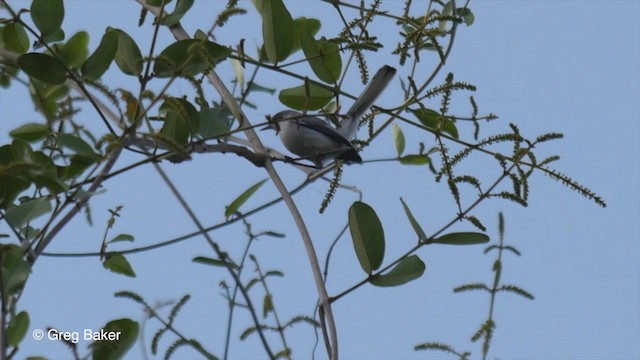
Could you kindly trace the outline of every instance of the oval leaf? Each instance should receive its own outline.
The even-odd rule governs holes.
[[[292,54],[301,49],[300,35],[303,30],[308,31],[311,36],[315,36],[318,32],[320,30],[321,24],[319,20],[312,18],[301,17],[293,20],[295,32],[294,37],[292,50],[291,52]]]
[[[106,72],[114,59],[118,48],[118,39],[119,37],[117,33],[113,31],[107,31],[103,36],[98,47],[95,51],[83,64],[81,68],[82,74],[86,77],[92,80],[97,80]]]
[[[417,255],[413,255],[401,260],[391,271],[386,274],[380,275],[373,278],[370,283],[376,286],[383,287],[387,287],[398,286],[419,278],[424,273],[426,266]]]
[[[24,259],[24,253],[22,249],[15,245],[0,245],[0,249],[2,258],[2,277],[3,281],[1,291],[5,294],[13,294],[21,290],[29,276],[31,267]]]
[[[430,129],[437,131],[441,131],[447,133],[453,137],[457,139],[458,137],[458,132],[457,128],[454,123],[450,118],[441,116],[441,114],[433,110],[429,109],[423,109],[415,110],[409,109],[418,119],[424,126]]]
[[[300,42],[305,55],[315,75],[321,80],[328,83],[336,83],[339,79],[342,68],[342,63],[339,51],[339,47],[337,43],[332,42],[322,39],[318,41],[314,39],[309,30],[305,28],[300,33]]]
[[[178,0],[175,7],[174,12],[166,16],[161,22],[162,25],[168,26],[172,26],[178,23],[181,19],[192,6],[195,0]]]
[[[178,98],[167,98],[161,107],[161,111],[165,111],[166,114],[161,132],[165,137],[174,141],[179,144],[186,145],[189,141],[191,135],[197,132],[199,125],[199,114],[193,105],[184,99]]]
[[[438,238],[433,241],[435,243],[453,245],[468,245],[481,244],[489,242],[490,238],[486,235],[482,233],[470,232],[461,232],[457,233],[452,233],[444,235]]]
[[[418,241],[421,242],[427,240],[427,236],[411,212],[409,208],[402,198],[400,200],[411,225],[418,236]]]
[[[82,139],[74,135],[63,133],[58,136],[58,143],[62,146],[71,150],[77,154],[84,156],[90,159],[95,160],[99,159],[100,157],[89,144]]]
[[[404,135],[400,126],[394,123],[392,128],[393,130],[393,136],[398,156],[401,156],[405,149],[405,139]]]
[[[118,274],[122,274],[131,277],[137,277],[133,269],[127,259],[122,255],[117,253],[115,254],[108,254],[106,258],[103,262],[103,267],[113,272]]]
[[[28,50],[30,45],[28,36],[26,31],[22,25],[17,23],[11,23],[2,28],[2,41],[6,44],[7,48],[19,54],[24,54]]]
[[[163,125],[160,132],[165,137],[174,141],[178,144],[185,145],[189,142],[189,128],[186,122],[174,111],[168,113],[165,117]]]
[[[349,210],[349,225],[355,251],[361,266],[364,271],[369,274],[380,267],[384,259],[385,245],[384,233],[381,222],[373,209],[368,205],[362,202],[354,202]]]
[[[233,201],[230,205],[226,207],[225,213],[225,217],[229,217],[233,214],[253,195],[268,179],[265,179],[255,184],[245,191]]]
[[[316,110],[320,109],[330,102],[333,97],[333,92],[317,85],[309,83],[307,85],[303,85],[296,87],[282,90],[279,95],[279,99],[282,103],[290,108],[303,111],[310,110]]]
[[[265,50],[268,60],[274,64],[287,58],[292,51],[295,36],[294,27],[294,23],[291,15],[281,0],[255,0],[254,3],[258,9],[262,16],[262,30]]]
[[[99,332],[93,332],[91,338],[96,341],[92,345],[92,360],[106,360],[123,359],[125,355],[134,344],[138,338],[139,332],[139,324],[135,321],[125,318],[111,321],[104,326]]]
[[[221,267],[225,267],[229,266],[234,267],[236,266],[231,262],[227,262],[220,260],[207,257],[198,256],[198,257],[193,258],[193,262],[212,266]]]
[[[411,155],[406,155],[398,158],[401,164],[406,165],[424,165],[430,163],[430,159],[428,155],[424,154],[409,154]]]
[[[28,53],[18,57],[18,64],[23,71],[29,75],[41,81],[56,85],[63,84],[66,80],[67,71],[65,66],[52,56],[39,53]]]
[[[70,67],[76,68],[80,67],[87,58],[89,54],[88,48],[89,38],[88,32],[80,31],[71,37],[65,44],[60,51],[59,56],[63,63]]]
[[[44,43],[49,44],[47,43],[52,43],[61,41],[65,39],[65,34],[63,30],[62,29],[58,29],[52,34],[43,38],[43,43],[38,43],[33,47],[35,48],[39,48],[45,45],[44,44]]]
[[[6,339],[9,346],[17,347],[23,339],[26,334],[29,327],[29,321],[30,323],[28,312],[22,311],[12,318],[6,329]]]
[[[321,25],[320,21],[312,18],[301,17],[293,20],[294,28],[294,35],[292,47],[290,55],[296,52],[301,49],[301,45],[300,36],[302,30],[307,29],[312,36],[316,35],[320,29]],[[268,61],[265,48],[263,45],[260,50],[260,55],[259,59],[262,63]]]
[[[127,234],[119,234],[107,243],[119,242],[122,241],[127,241],[132,242],[136,239],[131,235]]]
[[[172,44],[163,50],[160,54],[154,65],[154,72],[157,77],[171,77],[182,74],[189,76],[194,76],[205,71],[210,67],[224,60],[230,53],[230,49],[210,41],[193,39],[179,41]]]
[[[137,76],[142,73],[143,67],[143,61],[141,51],[133,39],[123,31],[118,29],[110,29],[107,31],[112,31],[118,34],[118,44],[115,59],[116,63],[122,72],[128,75]]]
[[[458,15],[462,17],[463,21],[467,26],[471,26],[474,22],[475,21],[475,17],[471,9],[464,7],[466,8],[460,8],[456,9],[458,14]]]
[[[44,38],[52,35],[60,30],[64,17],[64,9],[63,0],[33,0],[31,7],[31,16],[34,23],[41,33]]]
[[[14,227],[16,228],[20,228],[37,218],[50,212],[52,208],[50,202],[47,198],[40,198],[38,199],[28,200],[21,204],[10,208],[6,211],[5,216],[6,221]]]
[[[145,2],[146,4],[151,6],[160,7],[164,4],[165,6],[172,2],[172,0],[146,0]]]
[[[208,139],[215,138],[229,134],[231,122],[233,118],[227,107],[222,105],[212,108],[202,108],[198,114],[199,122],[198,132],[203,138]]]
[[[28,141],[36,141],[44,138],[47,134],[49,130],[48,125],[44,124],[32,123],[28,123],[17,128],[9,133],[11,137]]]

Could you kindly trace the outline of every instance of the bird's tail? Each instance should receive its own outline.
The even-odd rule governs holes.
[[[349,139],[354,136],[357,130],[360,118],[368,111],[393,78],[396,72],[396,69],[390,66],[386,65],[380,68],[365,88],[360,96],[346,113],[346,117],[338,130],[345,138]]]

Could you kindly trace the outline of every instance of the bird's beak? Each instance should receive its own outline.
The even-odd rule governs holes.
[[[276,130],[276,134],[279,130],[279,127],[277,123],[274,123],[271,116],[269,115],[266,116],[267,121],[267,125],[260,129],[262,131],[272,129],[272,130]]]

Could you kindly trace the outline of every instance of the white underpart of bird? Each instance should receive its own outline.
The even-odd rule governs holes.
[[[292,153],[314,162],[316,168],[322,168],[326,163],[335,159],[340,159],[349,162],[362,162],[361,158],[349,139],[353,137],[357,131],[361,117],[367,112],[395,75],[396,71],[393,67],[384,65],[376,74],[365,88],[362,93],[345,115],[340,116],[341,120],[337,129],[328,119],[308,115],[292,110],[284,110],[269,118],[269,124],[267,128],[274,129],[285,147]]]

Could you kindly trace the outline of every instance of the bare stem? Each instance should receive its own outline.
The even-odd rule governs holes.
[[[320,300],[320,305],[325,312],[330,342],[327,346],[331,359],[338,359],[337,331],[327,291],[322,277],[322,273],[312,240],[305,223],[295,203],[275,169],[270,158],[265,156],[265,169],[285,202],[297,226],[303,241],[312,270]],[[256,153],[267,156],[267,151],[257,135],[248,119],[233,96],[213,69],[207,75],[208,79],[219,94],[226,105],[237,120]],[[189,36],[179,23],[169,28],[177,40],[189,39]],[[149,6],[142,0],[135,0],[156,16],[161,15],[158,8]]]

